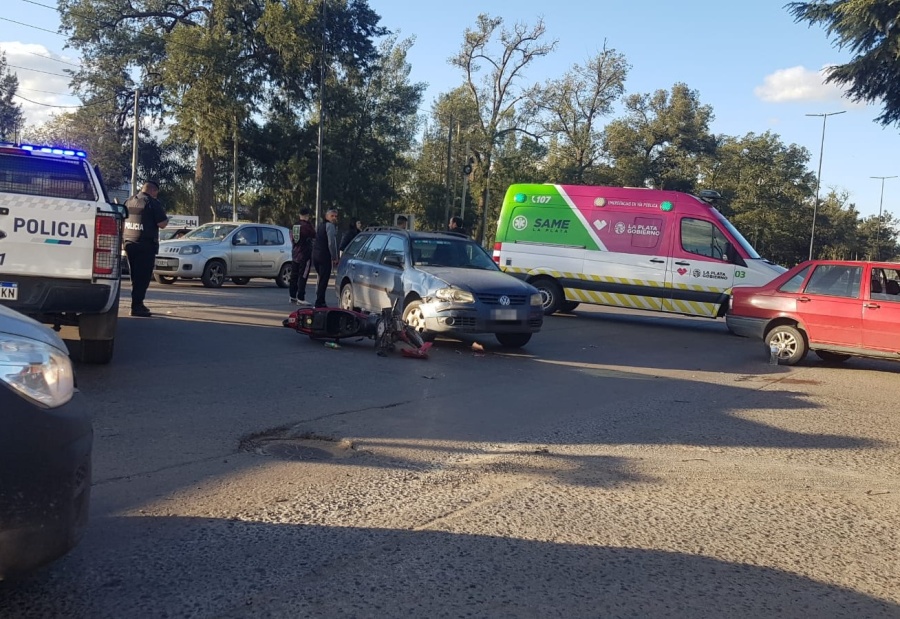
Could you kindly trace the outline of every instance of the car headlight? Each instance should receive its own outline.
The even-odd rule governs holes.
[[[530,296],[530,306],[543,306],[543,298],[541,293],[535,293]]]
[[[200,254],[202,248],[198,245],[189,245],[180,247],[179,254],[186,255]]]
[[[63,405],[71,399],[74,392],[74,376],[71,362],[68,356],[54,347],[38,341],[6,335],[0,341],[0,380],[7,384],[24,396],[47,408],[53,408]]]
[[[473,294],[467,291],[457,288],[450,287],[437,290],[435,293],[435,297],[440,300],[445,302],[462,303],[474,303],[475,299]]]

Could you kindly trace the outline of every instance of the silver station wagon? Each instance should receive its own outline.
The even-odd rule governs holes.
[[[179,279],[200,279],[205,287],[219,288],[229,277],[234,284],[241,285],[247,284],[251,278],[272,278],[281,289],[288,287],[292,267],[290,231],[286,228],[273,225],[247,223],[217,222],[205,224],[188,232],[177,240],[161,241],[154,268],[154,278],[158,283],[170,284]]]
[[[343,254],[335,274],[335,286],[342,308],[378,312],[399,300],[403,309],[403,318],[429,339],[438,334],[448,335],[493,333],[502,346],[521,347],[528,343],[533,333],[540,331],[543,322],[542,299],[538,290],[531,285],[501,271],[487,252],[471,239],[455,233],[427,233],[388,228],[370,228],[357,235]]]

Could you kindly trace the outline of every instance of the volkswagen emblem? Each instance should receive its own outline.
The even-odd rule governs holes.
[[[505,295],[503,295],[499,297],[499,304],[503,306],[509,306],[511,302],[510,298]]]

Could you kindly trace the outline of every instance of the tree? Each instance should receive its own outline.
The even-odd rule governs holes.
[[[548,81],[535,103],[536,113],[540,114],[544,135],[551,136],[552,141],[545,176],[548,181],[582,184],[591,184],[590,172],[599,162],[602,152],[601,132],[597,126],[600,118],[610,113],[613,105],[623,94],[625,81],[630,68],[623,55],[605,46],[583,66],[577,64],[561,78]]]
[[[536,98],[537,86],[522,89],[518,84],[526,68],[539,58],[548,55],[555,47],[557,42],[542,43],[546,30],[542,19],[532,27],[517,22],[510,31],[502,27],[503,19],[480,13],[475,28],[465,30],[464,41],[458,54],[450,59],[450,63],[464,71],[465,86],[478,114],[476,121],[477,143],[472,146],[476,162],[482,172],[483,185],[482,208],[482,225],[477,239],[483,242],[487,234],[487,221],[491,220],[490,191],[490,179],[493,153],[498,143],[508,133],[528,131],[533,119],[528,116],[524,102]],[[482,73],[483,64],[487,66],[486,72]]]
[[[634,94],[625,99],[626,117],[609,123],[604,131],[604,148],[615,169],[616,185],[678,190],[692,192],[697,184],[701,159],[715,151],[716,140],[709,132],[709,125],[713,118],[712,107],[700,103],[699,94],[682,83],[676,83],[670,92],[659,90],[652,94]]]
[[[848,95],[853,101],[881,104],[882,113],[875,120],[885,126],[900,122],[900,65],[897,61],[897,50],[900,45],[900,4],[893,0],[838,0],[827,2],[819,0],[812,2],[790,2],[786,6],[797,22],[806,22],[810,25],[821,25],[838,49],[848,48],[854,55],[850,62],[826,68],[826,81],[845,87]]]
[[[5,51],[0,51],[0,140],[15,141],[17,134],[24,124],[24,115],[20,104],[15,103],[14,99],[18,90],[18,77],[9,71],[6,59]]]
[[[70,34],[70,44],[81,50],[85,68],[73,75],[76,88],[99,97],[116,97],[122,127],[130,116],[131,91],[141,87],[141,114],[166,119],[175,138],[196,147],[195,190],[195,213],[207,219],[214,202],[215,157],[223,157],[232,137],[253,113],[276,107],[306,113],[320,84],[321,60],[332,66],[332,71],[351,71],[377,58],[372,38],[386,33],[365,0],[342,2],[291,0],[285,2],[245,0],[189,0],[181,4],[158,0],[137,0],[123,4],[117,0],[60,0],[62,30]]]

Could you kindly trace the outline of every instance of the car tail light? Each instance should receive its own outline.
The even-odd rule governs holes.
[[[97,213],[95,220],[93,271],[94,278],[109,279],[119,278],[120,252],[121,240],[118,220],[115,213]]]
[[[502,246],[502,242],[495,242],[493,252],[493,259],[495,263],[500,264],[500,255]]]

